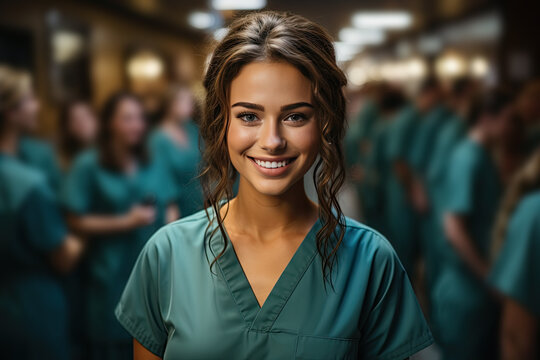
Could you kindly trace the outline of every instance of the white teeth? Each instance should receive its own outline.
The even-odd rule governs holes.
[[[256,159],[253,160],[259,165],[259,166],[270,169],[283,167],[289,164],[290,162],[290,160],[280,161],[281,162],[272,161],[274,162],[267,161],[263,161]]]

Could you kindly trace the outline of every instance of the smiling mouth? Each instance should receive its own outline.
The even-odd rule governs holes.
[[[296,158],[297,157],[272,160],[264,160],[251,157],[248,156],[251,160],[261,167],[268,169],[274,169],[281,168],[285,167],[290,164],[296,160]]]

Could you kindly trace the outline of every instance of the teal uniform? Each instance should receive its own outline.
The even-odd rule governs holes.
[[[47,261],[48,254],[62,244],[66,235],[66,229],[54,196],[42,174],[11,156],[0,154],[0,320],[0,344],[2,357],[6,359],[69,359],[69,353],[66,302],[61,284]]]
[[[165,359],[390,359],[402,360],[432,343],[432,337],[424,319],[409,281],[391,246],[381,235],[352,220],[347,219],[345,236],[337,254],[338,260],[332,273],[333,285],[325,287],[315,239],[315,235],[322,225],[320,220],[313,226],[278,280],[264,304],[260,307],[230,243],[211,270],[209,263],[222,248],[223,240],[219,232],[209,241],[208,235],[215,225],[215,220],[210,227],[206,212],[202,211],[189,217],[168,225],[153,236],[140,255],[116,311],[117,319],[143,346],[153,353]]]
[[[52,190],[56,193],[59,191],[61,185],[62,173],[54,151],[53,147],[44,141],[29,137],[22,137],[19,142],[17,157],[24,163],[42,172],[46,178]]]
[[[540,189],[529,194],[521,200],[512,216],[507,230],[506,239],[490,276],[490,283],[500,291],[520,304],[540,320]],[[540,344],[540,332],[539,339]]]
[[[395,249],[408,274],[412,274],[414,270],[415,257],[418,251],[417,221],[417,217],[408,198],[406,191],[398,179],[393,169],[394,163],[399,160],[410,163],[412,140],[415,132],[418,126],[420,115],[416,108],[411,105],[400,112],[388,127],[386,137],[385,155],[389,170],[389,174],[384,181],[385,191],[385,203],[384,207],[385,213],[387,235]]]
[[[135,173],[129,175],[104,168],[100,163],[97,151],[91,150],[83,153],[77,158],[64,183],[62,198],[64,205],[69,212],[79,215],[117,215],[126,214],[134,205],[152,201],[156,207],[156,218],[153,224],[128,231],[89,237],[89,247],[85,264],[85,335],[92,351],[89,357],[99,359],[112,359],[131,357],[131,337],[118,324],[114,317],[114,307],[119,299],[137,256],[148,239],[165,221],[166,206],[176,198],[175,188],[171,183],[170,177],[164,167],[154,162],[139,166]]]
[[[447,255],[433,294],[433,315],[439,337],[438,341],[442,349],[444,359],[495,359],[497,348],[498,307],[487,287],[467,266],[448,242],[445,251]],[[447,192],[452,195],[447,197],[443,211],[465,216],[471,238],[479,254],[487,259],[489,255],[492,230],[501,192],[501,186],[498,172],[489,152],[479,144],[469,138],[465,138],[458,144],[451,157],[447,175]]]
[[[182,147],[175,143],[162,129],[158,129],[153,132],[150,138],[150,146],[153,156],[157,158],[171,171],[175,185],[179,189],[178,206],[182,217],[188,216],[203,209],[203,196],[199,178],[198,178],[201,161],[201,153],[199,149],[199,133],[197,125],[193,121],[189,121],[185,126],[189,145],[186,147]]]
[[[380,216],[373,194],[369,176],[370,167],[369,160],[374,150],[373,148],[377,124],[379,117],[379,112],[374,101],[370,100],[366,100],[362,108],[352,123],[346,134],[345,141],[345,155],[348,168],[354,166],[358,166],[364,170],[366,179],[354,184],[357,194],[360,199],[362,217],[365,219],[366,223],[378,229],[378,220]]]
[[[430,217],[432,233],[429,239],[429,251],[426,255],[426,275],[428,279],[428,296],[430,303],[433,302],[433,288],[438,280],[448,248],[443,226],[444,207],[447,201],[445,197],[452,195],[446,189],[445,182],[448,177],[447,171],[452,153],[457,144],[463,139],[466,133],[466,126],[464,121],[458,115],[452,115],[443,125],[437,138],[432,152],[431,159],[426,172],[426,182],[430,198],[430,209],[432,213]],[[437,339],[439,324],[435,324],[431,316],[431,328]]]
[[[388,226],[386,220],[384,207],[386,203],[385,185],[385,181],[390,175],[391,168],[385,153],[387,147],[388,135],[388,130],[392,123],[392,118],[381,117],[373,126],[373,133],[372,150],[366,162],[366,188],[364,200],[365,206],[370,208],[370,217],[368,225],[385,235],[388,233]]]

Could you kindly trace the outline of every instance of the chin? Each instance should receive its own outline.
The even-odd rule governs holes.
[[[263,180],[255,179],[255,182],[250,182],[256,191],[261,194],[267,196],[280,196],[286,193],[290,190],[293,185],[294,184],[288,181],[272,180],[265,179]]]

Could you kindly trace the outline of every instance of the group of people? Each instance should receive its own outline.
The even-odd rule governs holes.
[[[98,117],[86,101],[69,102],[60,113],[58,140],[48,143],[33,136],[38,127],[39,103],[34,93],[31,78],[26,72],[0,65],[0,271],[2,279],[0,287],[0,326],[2,357],[28,359],[61,359],[82,358],[111,359],[126,358],[122,354],[131,352],[131,337],[114,318],[114,310],[137,257],[149,237],[160,227],[181,217],[187,216],[203,208],[202,192],[197,177],[200,161],[198,126],[193,119],[195,101],[189,87],[184,85],[173,85],[164,97],[162,121],[151,129],[140,99],[126,90],[116,93],[106,100]]]
[[[444,359],[495,359],[500,355],[505,359],[536,359],[540,354],[539,342],[540,298],[540,247],[540,82],[534,81],[515,92],[504,88],[485,89],[474,79],[463,77],[444,84],[430,76],[419,87],[415,96],[409,99],[397,85],[382,83],[367,84],[360,94],[363,100],[360,110],[351,119],[345,144],[349,175],[360,200],[361,215],[366,223],[388,237],[414,285]]]

